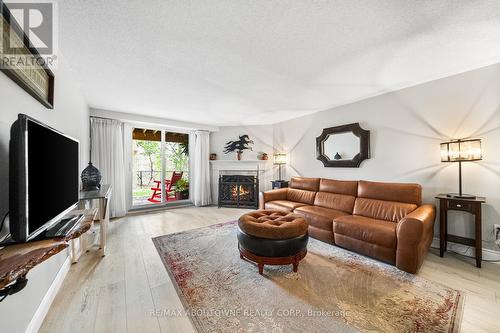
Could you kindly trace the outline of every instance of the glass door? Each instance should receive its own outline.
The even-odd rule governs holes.
[[[136,208],[143,206],[163,205],[183,200],[189,200],[189,134],[168,131],[156,129],[138,128],[132,128],[132,207]]]
[[[152,129],[134,128],[132,134],[132,164],[133,168],[132,173],[132,206],[141,206],[162,203],[162,191],[161,187],[162,171],[162,148],[161,131]]]
[[[166,183],[166,187],[165,191],[166,195],[166,202],[185,200],[189,199],[189,134],[170,132],[165,132],[164,137],[164,160]]]

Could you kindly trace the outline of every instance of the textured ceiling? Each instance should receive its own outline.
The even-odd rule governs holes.
[[[500,62],[500,0],[411,1],[303,0],[266,1],[236,0],[199,1],[65,0],[59,2],[60,50],[78,77],[90,107],[217,125],[268,124],[326,109],[390,91],[491,64]]]

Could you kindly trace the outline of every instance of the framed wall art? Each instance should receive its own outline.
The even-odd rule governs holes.
[[[44,58],[42,58],[36,48],[32,47],[28,37],[21,27],[18,24],[5,4],[0,0],[0,35],[1,39],[0,50],[0,70],[33,97],[46,107],[52,110],[54,105],[54,85],[55,77],[52,71],[48,67]]]

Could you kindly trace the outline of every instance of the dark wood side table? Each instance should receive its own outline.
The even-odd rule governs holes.
[[[288,188],[289,184],[289,182],[288,181],[280,180],[274,180],[276,181],[271,181],[272,185],[272,189],[278,188]]]
[[[447,243],[448,241],[475,247],[476,251],[476,266],[481,269],[482,251],[482,232],[481,228],[482,222],[481,212],[482,204],[486,202],[485,197],[477,197],[473,199],[469,199],[448,197],[446,194],[440,194],[436,197],[440,203],[440,257],[443,257],[444,253],[447,249]],[[448,234],[448,212],[449,210],[463,211],[475,215],[475,238],[469,238]]]

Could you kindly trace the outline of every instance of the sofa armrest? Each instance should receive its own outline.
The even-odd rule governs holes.
[[[270,201],[279,200],[286,200],[287,196],[288,188],[282,188],[280,189],[272,190],[264,192],[260,192],[259,195],[259,209],[264,209],[265,207],[265,203]]]
[[[419,244],[425,232],[433,231],[433,227],[435,218],[435,207],[432,205],[422,205],[406,216],[399,222],[396,229],[398,242],[403,242],[407,244]]]
[[[420,267],[433,238],[433,231],[436,212],[435,206],[431,205],[422,205],[399,221],[396,230],[397,240],[396,263],[397,267],[411,273],[416,273]]]

